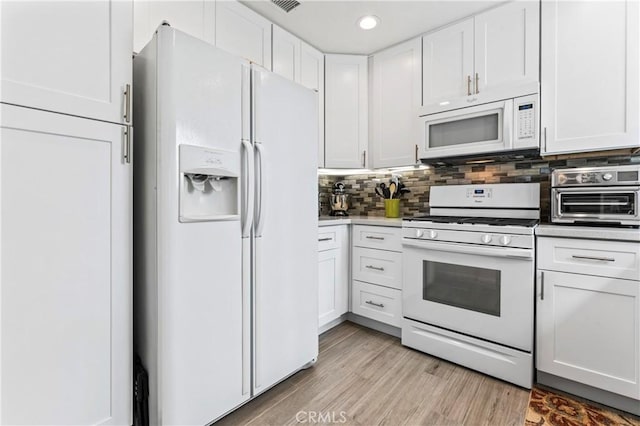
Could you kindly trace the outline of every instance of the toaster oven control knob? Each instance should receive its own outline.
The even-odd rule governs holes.
[[[481,237],[481,241],[486,244],[490,243],[492,240],[492,236],[488,234],[486,234]]]
[[[432,230],[429,233],[429,238],[432,239],[436,239],[438,235],[436,231]]]
[[[562,174],[561,174],[557,176],[557,178],[558,184],[562,185],[566,183],[568,179],[566,175]]]
[[[424,231],[420,229],[417,229],[415,232],[415,236],[418,238],[420,238],[424,235]]]
[[[500,243],[503,245],[509,245],[511,242],[511,237],[505,235],[500,238]]]
[[[613,177],[614,176],[610,173],[606,173],[602,175],[602,179],[605,181],[610,181]]]

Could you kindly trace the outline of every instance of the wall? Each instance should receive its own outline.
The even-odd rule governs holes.
[[[428,213],[429,187],[439,185],[540,182],[541,220],[545,222],[549,221],[550,207],[550,172],[556,168],[636,164],[640,164],[640,155],[625,156],[587,158],[556,160],[547,160],[540,158],[531,159],[514,162],[494,163],[483,165],[465,165],[413,170],[393,173],[401,176],[401,180],[411,192],[401,199],[401,216],[407,216]],[[343,181],[351,198],[350,215],[361,215],[380,216],[384,215],[384,202],[375,192],[374,187],[382,181],[388,183],[391,173],[379,174],[378,173],[346,176],[331,176],[321,175],[318,180],[322,214],[329,214],[328,197],[335,182]]]

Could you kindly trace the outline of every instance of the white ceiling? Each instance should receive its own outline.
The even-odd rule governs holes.
[[[489,8],[503,2],[503,0],[421,0],[408,1],[398,0],[376,1],[345,0],[341,1],[325,0],[299,0],[301,4],[288,14],[268,0],[246,0],[242,3],[325,53],[370,54],[423,33]],[[357,25],[357,21],[361,16],[373,14],[380,18],[381,22],[376,28],[366,31],[360,29]]]

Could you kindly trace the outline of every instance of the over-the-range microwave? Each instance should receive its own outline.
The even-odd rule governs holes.
[[[429,161],[457,157],[471,157],[484,154],[495,153],[503,154],[516,151],[539,150],[539,100],[538,93],[489,103],[419,117],[420,159]]]

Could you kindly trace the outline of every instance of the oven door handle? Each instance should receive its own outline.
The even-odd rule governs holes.
[[[518,249],[502,247],[472,245],[452,243],[426,241],[403,238],[402,243],[404,247],[408,247],[438,251],[442,251],[493,257],[510,258],[521,260],[533,261],[533,250],[527,249]]]

